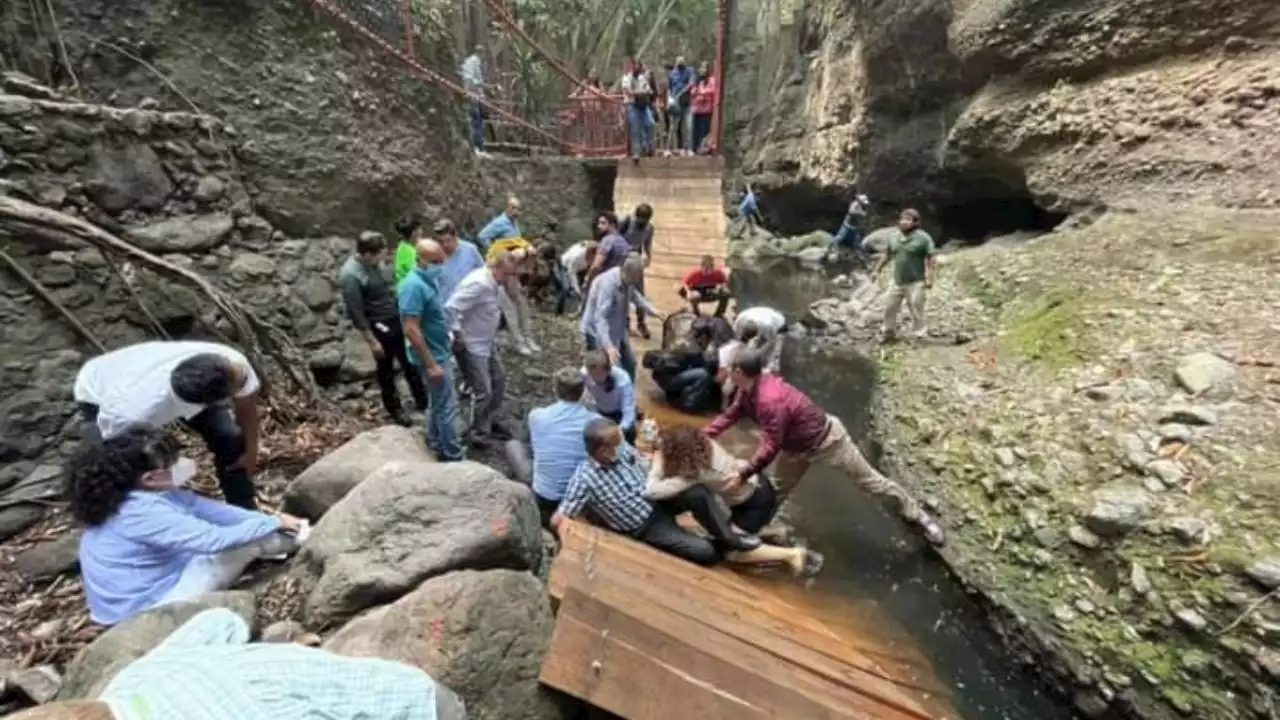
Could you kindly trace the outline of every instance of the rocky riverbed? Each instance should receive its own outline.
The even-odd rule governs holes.
[[[877,356],[884,381],[876,420],[890,471],[920,484],[952,529],[953,541],[944,555],[959,575],[984,595],[1012,644],[1037,654],[1085,716],[1274,717],[1277,709],[1280,561],[1280,436],[1276,433],[1280,390],[1276,223],[1274,212],[1150,209],[1135,213],[1109,212],[1094,224],[1030,239],[1014,237],[944,255],[928,308],[932,338],[885,345],[872,345],[879,322],[879,288],[863,284],[813,306],[810,320],[831,343],[867,343]]]

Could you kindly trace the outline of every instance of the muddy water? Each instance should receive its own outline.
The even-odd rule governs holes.
[[[891,513],[874,502],[845,479],[815,467],[795,492],[789,514],[808,544],[826,555],[826,565],[818,581],[808,589],[794,588],[788,592],[808,593],[808,603],[819,603],[840,627],[878,644],[906,664],[916,668],[921,687],[940,685],[951,695],[944,702],[956,717],[978,720],[1051,720],[1071,718],[1067,705],[1047,695],[1038,681],[1006,656],[975,604],[930,551]],[[870,431],[869,412],[875,377],[874,362],[858,353],[827,354],[798,342],[788,349],[785,368],[789,381],[804,390],[844,421],[858,439],[866,439]],[[785,264],[757,272],[735,271],[735,285],[744,306],[767,303],[797,319],[810,302],[827,294],[828,283],[820,273],[796,270]]]

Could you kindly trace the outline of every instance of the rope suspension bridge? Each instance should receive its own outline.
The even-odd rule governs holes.
[[[567,81],[572,90],[555,111],[541,119],[528,117],[510,99],[486,97],[480,102],[487,117],[493,122],[515,130],[525,146],[545,152],[585,158],[625,156],[630,153],[625,102],[622,94],[595,87],[582,78],[564,61],[546,49],[516,19],[502,0],[481,0],[492,18],[510,36],[523,44],[555,74]],[[461,103],[475,102],[476,98],[451,74],[430,66],[419,54],[419,31],[414,0],[299,0],[442,91],[456,96]],[[721,146],[724,41],[728,15],[728,0],[717,0],[716,43],[712,73],[716,80],[716,94],[707,148],[714,154]]]

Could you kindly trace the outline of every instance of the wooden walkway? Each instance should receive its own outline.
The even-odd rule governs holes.
[[[619,216],[632,213],[638,204],[648,202],[654,209],[655,237],[653,260],[646,273],[646,293],[665,314],[684,307],[676,293],[684,275],[698,264],[702,255],[711,254],[722,264],[727,254],[727,231],[722,184],[724,161],[718,155],[678,158],[645,158],[638,163],[620,159],[614,193],[615,207]]]
[[[788,577],[743,575],[728,567],[703,569],[624,537],[581,523],[573,523],[562,539],[562,547],[552,566],[549,589],[558,606],[555,633],[541,670],[541,682],[628,720],[804,720],[832,718],[915,720],[955,716],[945,704],[949,693],[933,678],[925,658],[892,642],[852,619],[859,614],[846,600],[807,591]],[[683,307],[676,291],[684,274],[708,253],[722,263],[727,251],[721,159],[696,157],[619,162],[614,205],[622,215],[644,201],[655,207],[655,253],[646,278],[646,293],[664,313]],[[645,375],[637,379],[646,413],[662,422],[705,422],[653,403],[651,381]],[[732,452],[748,453],[755,440],[735,430],[722,440]],[[649,345],[636,339],[638,352]]]

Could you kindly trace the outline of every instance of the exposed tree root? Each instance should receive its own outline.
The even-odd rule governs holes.
[[[196,289],[212,302],[231,328],[230,338],[242,347],[262,378],[264,398],[270,398],[271,389],[266,374],[262,372],[264,358],[270,357],[292,382],[311,410],[322,415],[331,415],[337,411],[320,391],[300,352],[286,333],[260,318],[238,301],[199,275],[140,248],[83,219],[8,196],[0,196],[0,231],[17,239],[35,237],[62,244],[80,245],[87,244],[110,256],[123,256],[159,274]],[[36,280],[18,268],[25,281],[68,320],[77,324],[74,317],[46,291],[42,292]]]

